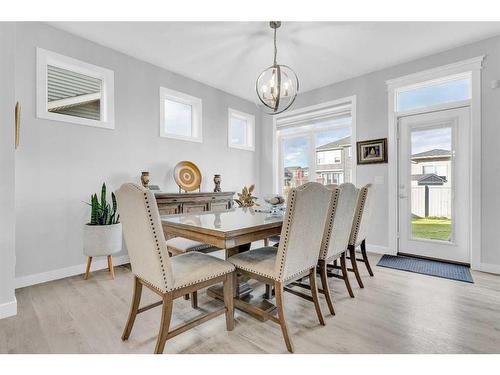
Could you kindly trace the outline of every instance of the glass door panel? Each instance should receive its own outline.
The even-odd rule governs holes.
[[[453,242],[452,237],[453,188],[452,127],[448,125],[422,129],[416,128],[411,131],[411,156],[410,161],[411,177],[411,192],[410,196],[411,204],[411,220],[412,228],[411,235],[413,239],[436,240]]]

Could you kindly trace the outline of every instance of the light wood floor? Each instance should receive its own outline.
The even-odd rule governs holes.
[[[500,276],[473,271],[475,285],[379,267],[374,267],[375,277],[370,278],[363,268],[364,290],[354,287],[356,298],[350,299],[341,280],[331,279],[337,316],[327,315],[326,302],[322,304],[327,326],[319,326],[312,304],[290,294],[285,295],[287,319],[297,353],[500,353]],[[116,267],[116,280],[112,280],[106,271],[94,272],[89,281],[77,276],[17,290],[18,316],[0,320],[0,353],[152,353],[160,321],[160,308],[138,315],[130,340],[123,343],[120,338],[128,313],[132,289],[132,274],[126,266]],[[279,326],[271,322],[262,323],[242,313],[236,312],[236,324],[234,332],[226,332],[223,316],[199,326],[167,342],[165,353],[287,353]],[[191,309],[189,301],[178,299],[174,307],[174,325],[195,316],[201,312]],[[200,292],[199,302],[202,311],[212,309],[220,304]],[[142,304],[154,301],[158,298],[146,291]],[[373,267],[381,256],[370,255]]]

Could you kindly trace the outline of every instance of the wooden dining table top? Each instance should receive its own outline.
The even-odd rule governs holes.
[[[171,236],[174,235],[214,245],[221,248],[226,249],[264,239],[274,235],[280,234],[283,220],[283,215],[275,216],[265,212],[260,212],[250,208],[234,208],[230,210],[219,212],[210,212],[170,215],[165,215],[161,216],[162,224],[165,233]]]

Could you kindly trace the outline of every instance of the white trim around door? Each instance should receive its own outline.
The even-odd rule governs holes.
[[[471,131],[470,146],[470,225],[470,263],[472,269],[481,269],[481,260],[480,256],[481,246],[481,90],[481,71],[485,55],[465,60],[386,81],[388,89],[388,148],[393,151],[389,153],[388,167],[389,211],[388,226],[389,250],[393,255],[397,254],[398,248],[398,152],[396,152],[398,145],[398,118],[402,115],[408,115],[408,113],[398,113],[396,107],[396,95],[400,89],[428,81],[438,80],[445,77],[469,72],[471,77],[471,99],[465,103],[454,103],[432,107],[427,107],[411,113],[422,113],[450,108],[467,104],[470,108]]]

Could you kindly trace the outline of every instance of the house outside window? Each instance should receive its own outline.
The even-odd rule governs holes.
[[[317,165],[334,164],[341,163],[341,157],[342,151],[340,150],[331,150],[327,151],[318,151],[317,154]]]

